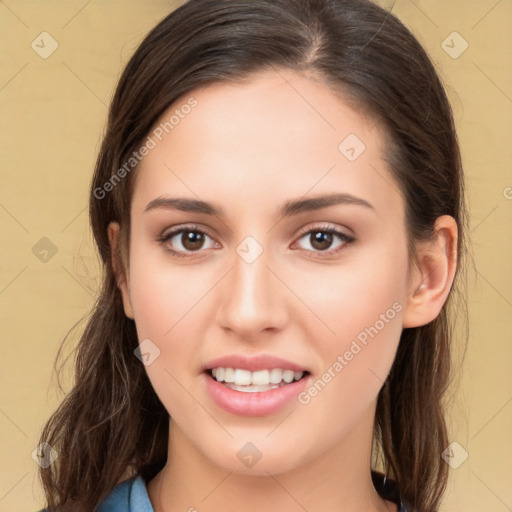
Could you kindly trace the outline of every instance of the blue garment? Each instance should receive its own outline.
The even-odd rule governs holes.
[[[154,510],[148,496],[146,484],[140,475],[131,478],[117,485],[105,499],[99,505],[97,512],[154,512]]]
[[[111,492],[99,505],[96,512],[154,512],[147,491],[146,483],[139,474],[117,485]],[[400,498],[397,499],[396,488],[393,482],[384,480],[380,474],[372,472],[372,478],[375,486],[381,497],[397,503],[397,512],[409,512]],[[45,508],[38,512],[47,512]]]

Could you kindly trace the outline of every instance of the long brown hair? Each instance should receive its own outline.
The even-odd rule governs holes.
[[[49,510],[91,511],[120,481],[139,473],[147,482],[164,467],[167,455],[169,416],[153,389],[142,364],[133,354],[138,344],[134,321],[125,316],[113,269],[107,230],[110,220],[121,223],[120,257],[125,264],[129,257],[130,207],[136,167],[120,176],[119,170],[144,142],[157,119],[181,96],[207,83],[247,80],[253,73],[271,68],[311,73],[373,116],[389,139],[388,160],[395,179],[405,198],[409,242],[412,255],[415,241],[431,238],[436,217],[447,214],[455,218],[458,226],[458,262],[462,259],[466,227],[462,166],[451,108],[442,84],[429,57],[410,31],[392,14],[367,0],[189,0],[163,19],[146,37],[124,69],[110,106],[108,122],[91,185],[90,220],[103,265],[102,289],[78,344],[74,386],[44,427],[40,441],[49,443],[60,454],[53,464],[39,470]],[[440,455],[448,443],[443,397],[450,381],[452,322],[447,310],[453,300],[453,288],[438,317],[427,325],[403,330],[397,354],[388,379],[379,394],[374,427],[374,446],[387,477],[396,481],[401,497],[415,512],[437,512],[447,482],[448,470]]]

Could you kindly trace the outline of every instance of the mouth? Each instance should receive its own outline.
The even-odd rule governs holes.
[[[268,369],[261,369],[261,364],[259,370],[252,372],[246,369],[216,366],[204,369],[201,374],[204,378],[205,390],[207,394],[214,403],[225,411],[234,415],[251,417],[264,416],[276,413],[281,410],[292,405],[300,393],[302,393],[308,384],[310,372],[295,365],[294,370],[275,367]]]
[[[203,372],[211,379],[227,388],[237,391],[248,393],[260,393],[284,387],[305,379],[311,374],[307,370],[296,372],[289,370],[282,370],[278,368],[253,372],[246,370],[227,368],[211,368]]]

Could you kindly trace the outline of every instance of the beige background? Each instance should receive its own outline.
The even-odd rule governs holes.
[[[0,76],[2,181],[0,196],[0,218],[3,238],[0,280],[0,295],[2,328],[0,417],[1,445],[0,511],[37,511],[43,504],[36,463],[31,457],[44,422],[62,398],[51,368],[63,335],[92,307],[98,281],[98,266],[87,221],[88,186],[106,117],[107,107],[121,69],[147,31],[176,5],[169,1],[42,1],[6,0],[0,2],[1,64]],[[512,511],[511,460],[512,388],[511,384],[512,276],[511,266],[512,176],[511,170],[512,100],[511,34],[512,4],[511,0],[403,0],[379,1],[400,17],[429,51],[445,83],[455,111],[467,179],[475,269],[469,271],[469,344],[463,373],[450,415],[451,439],[461,445],[453,450],[455,463],[461,461],[466,450],[469,458],[452,470],[443,512]],[[58,49],[45,60],[31,48],[32,40],[41,46],[39,34],[46,31],[58,42]],[[32,248],[45,236],[58,251],[37,257]],[[72,354],[77,332],[67,343],[65,354]],[[69,390],[70,357],[63,390]],[[466,40],[469,46],[466,51],[454,59]]]

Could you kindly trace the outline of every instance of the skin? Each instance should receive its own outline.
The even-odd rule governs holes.
[[[396,505],[380,498],[370,480],[373,425],[377,396],[393,363],[402,329],[426,324],[436,317],[446,299],[454,277],[457,228],[453,218],[443,215],[436,222],[436,239],[417,245],[418,261],[409,267],[405,223],[405,204],[382,156],[385,142],[381,128],[371,119],[354,110],[316,77],[283,70],[261,73],[245,83],[218,83],[194,91],[179,99],[156,124],[193,96],[199,103],[144,159],[139,167],[131,208],[130,261],[113,258],[126,315],[135,321],[140,342],[148,337],[160,350],[160,356],[145,369],[155,390],[171,417],[167,466],[147,485],[150,499],[156,512],[193,511],[372,511],[396,510]],[[365,328],[371,326],[397,302],[402,308],[350,362],[306,405],[295,401],[275,414],[245,418],[222,410],[210,399],[200,377],[202,364],[222,355],[271,353],[310,368],[310,384],[318,380]],[[335,192],[349,193],[370,203],[372,208],[344,203],[279,220],[278,209],[285,201]],[[144,212],[149,202],[162,195],[200,199],[223,207],[225,218],[162,208]],[[156,239],[174,227],[194,223],[207,232],[203,245],[185,245],[181,233],[163,245]],[[336,235],[322,247],[307,230],[326,224],[357,238],[346,245]],[[355,133],[367,149],[351,163],[337,148],[346,135]],[[250,265],[235,250],[250,234],[263,247],[263,253]],[[263,455],[253,467],[245,467],[236,454],[250,440]],[[119,225],[113,222],[108,226],[112,249],[116,254]],[[188,257],[172,256],[164,246],[187,252]]]

